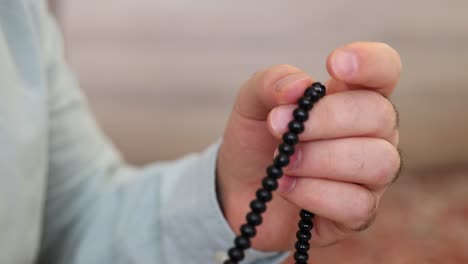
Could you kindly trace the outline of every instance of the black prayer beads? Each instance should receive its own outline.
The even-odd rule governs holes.
[[[310,87],[305,90],[304,95],[297,101],[298,107],[293,112],[293,117],[288,126],[288,131],[282,137],[283,143],[278,146],[278,155],[274,158],[273,164],[267,167],[266,172],[266,176],[262,181],[262,187],[257,190],[255,199],[251,201],[250,205],[251,211],[246,214],[246,223],[240,227],[240,234],[234,240],[234,246],[228,250],[229,259],[224,262],[224,264],[239,264],[245,257],[245,252],[251,245],[251,240],[256,234],[256,227],[263,222],[262,214],[266,211],[268,202],[272,200],[272,192],[278,188],[278,179],[283,176],[282,168],[288,165],[290,157],[294,154],[294,146],[298,143],[299,139],[298,135],[305,131],[304,122],[308,120],[309,116],[309,112],[313,107],[326,93],[326,87],[318,82],[314,82]],[[296,234],[297,241],[295,247],[294,259],[296,264],[307,264],[309,258],[308,251],[310,247],[311,232],[314,226],[312,219],[314,214],[305,210],[300,210],[300,220],[298,224],[298,230]]]

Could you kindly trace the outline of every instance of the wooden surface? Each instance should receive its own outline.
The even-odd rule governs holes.
[[[322,81],[327,77],[324,65],[326,56],[335,47],[355,40],[384,41],[395,47],[403,56],[404,72],[400,86],[393,99],[401,113],[401,144],[408,168],[424,168],[468,164],[468,1],[461,0],[437,1],[432,0],[356,1],[258,1],[172,0],[168,1],[148,0],[86,0],[74,1],[66,0],[62,7],[61,17],[65,27],[70,61],[77,72],[101,124],[131,161],[141,164],[156,159],[175,158],[186,152],[199,150],[220,136],[238,86],[255,71],[273,64],[289,63],[303,68]]]

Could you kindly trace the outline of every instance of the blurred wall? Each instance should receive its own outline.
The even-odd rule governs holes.
[[[83,87],[102,126],[130,160],[136,163],[144,163],[152,160],[174,158],[186,152],[199,150],[220,136],[239,85],[255,71],[273,64],[286,63],[301,67],[320,80],[326,80],[325,58],[333,48],[358,40],[387,42],[399,51],[403,59],[404,71],[400,85],[393,99],[401,113],[401,143],[407,168],[431,168],[468,164],[468,1],[459,0],[327,1],[287,1],[143,0],[83,0],[77,1],[63,0],[61,8],[61,18],[67,42],[69,60],[79,76]]]

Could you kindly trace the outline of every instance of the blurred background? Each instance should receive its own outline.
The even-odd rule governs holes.
[[[220,137],[238,88],[242,82],[257,70],[279,63],[292,64],[304,69],[319,80],[326,80],[325,59],[332,49],[352,41],[379,41],[388,43],[401,53],[404,69],[401,83],[392,99],[400,111],[401,143],[405,166],[401,177],[384,198],[377,222],[371,229],[339,244],[325,249],[316,249],[311,252],[314,263],[429,263],[468,263],[468,137],[468,0],[321,1],[288,1],[142,0],[74,0],[53,0],[51,5],[62,26],[66,40],[68,60],[81,80],[82,86],[101,125],[130,162],[144,164],[155,160],[176,158],[189,152],[199,151]]]

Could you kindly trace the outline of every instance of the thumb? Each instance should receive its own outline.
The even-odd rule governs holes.
[[[241,87],[224,134],[223,143],[220,150],[218,160],[218,173],[220,176],[227,175],[234,175],[233,177],[253,180],[263,176],[263,169],[273,159],[273,153],[278,141],[269,131],[267,125],[266,120],[269,112],[278,105],[293,104],[301,97],[305,89],[313,83],[313,79],[300,69],[289,65],[278,65],[256,73]]]
[[[297,100],[303,93],[305,89],[313,83],[313,79],[300,69],[290,65],[277,65],[254,74],[242,87],[237,98],[234,108],[235,112],[245,118],[256,120],[265,120],[270,110],[278,105],[291,104],[295,104]]]
[[[249,209],[249,203],[259,184],[260,178],[265,176],[265,168],[273,159],[274,151],[279,141],[269,130],[266,122],[269,112],[278,105],[295,104],[303,94],[305,89],[313,83],[312,78],[298,68],[287,65],[278,65],[257,73],[241,87],[232,112],[229,119],[218,155],[217,164],[217,184],[219,198],[223,208],[226,219],[233,230],[239,230],[239,226],[243,223],[245,214]],[[266,217],[264,223],[259,229],[259,234],[253,242],[253,246],[262,245],[261,241],[268,241],[263,234],[260,229],[272,230],[277,228],[276,217]],[[270,203],[271,212],[285,212],[281,208],[288,202],[278,201]],[[284,209],[291,211],[291,207]]]

